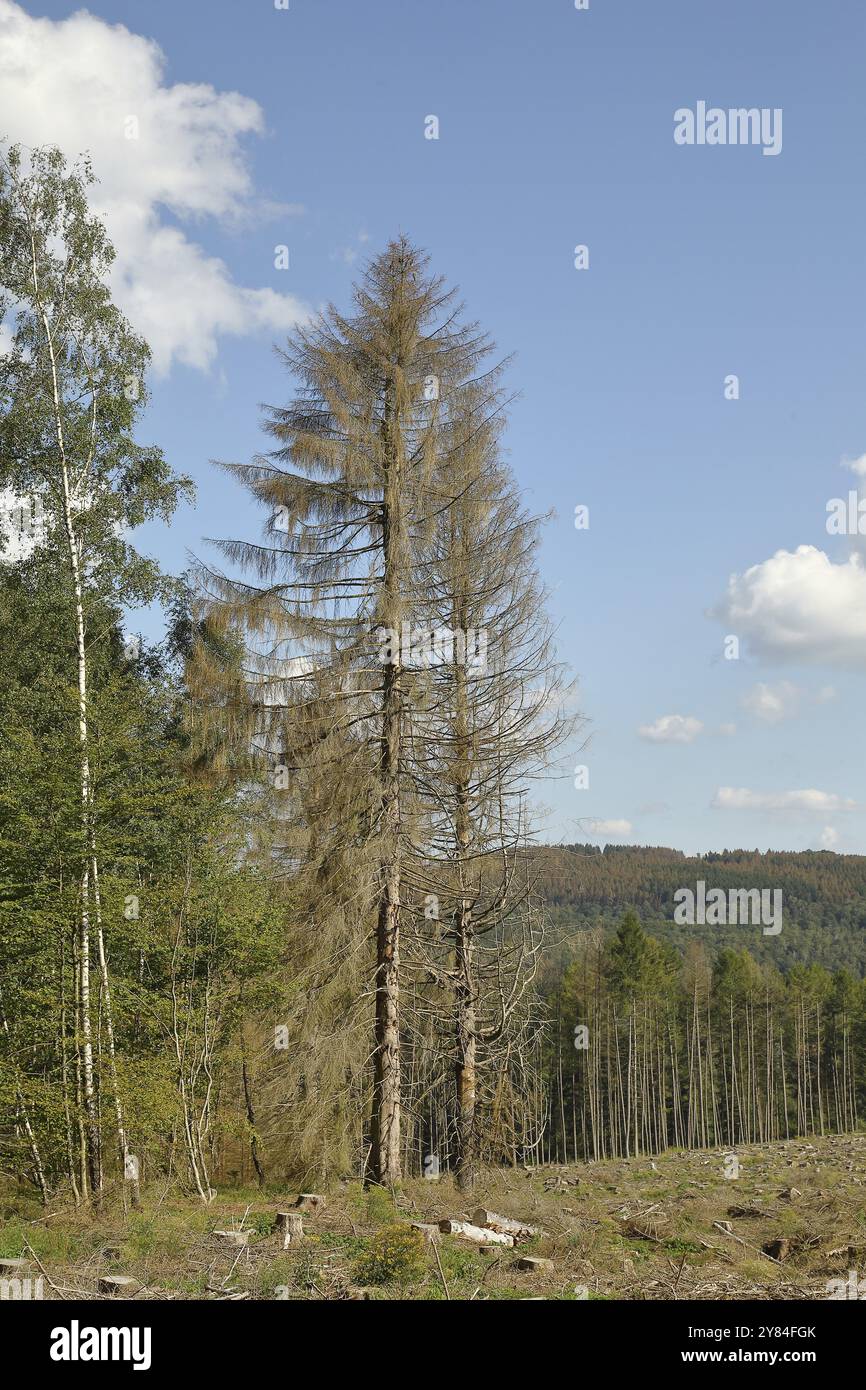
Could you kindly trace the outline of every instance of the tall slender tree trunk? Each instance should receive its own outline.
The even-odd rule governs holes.
[[[84,860],[80,884],[78,954],[83,1098],[87,1139],[87,1163],[92,1198],[99,1201],[102,1189],[99,1150],[100,1140],[98,1110],[95,1086],[90,972],[91,962],[91,923],[90,919],[91,863],[89,856],[91,837],[91,779],[88,724],[88,681],[83,596],[78,541],[74,530],[72,512],[73,505],[63,439],[62,423],[55,375],[55,402],[58,443],[61,452],[64,524],[73,589],[78,696],[78,720],[80,763],[80,800]],[[47,319],[44,326],[50,341]]]
[[[399,1024],[399,953],[401,870],[400,772],[402,732],[402,701],[400,648],[398,643],[391,661],[384,665],[380,770],[382,792],[380,833],[383,847],[377,933],[375,1045],[372,1123],[371,1174],[373,1181],[390,1186],[401,1180],[401,1070]],[[401,482],[401,453],[395,403],[395,388],[392,380],[386,387],[383,424],[385,482],[382,507],[383,591],[382,624],[400,635],[403,616],[401,600],[399,502]]]
[[[60,1045],[61,1067],[61,1086],[63,1098],[68,1171],[76,1207],[81,1205],[81,1195],[76,1170],[76,1161],[73,1137],[72,1112],[70,1101],[70,1089],[67,1038],[67,981],[65,939],[61,932],[60,945]]]
[[[472,952],[473,948],[471,926],[461,911],[461,921],[458,928],[456,1006],[457,1054],[456,1072],[458,1112],[458,1143],[457,1182],[463,1190],[471,1190],[475,1179],[476,1151],[476,1076],[477,1044]],[[469,908],[464,905],[467,917]]]
[[[255,1114],[253,1105],[251,1085],[247,1063],[246,1048],[244,1040],[242,1035],[242,1078],[245,1106],[248,1122],[250,1126],[250,1151],[260,1189],[265,1187],[265,1173],[259,1156],[255,1125]]]
[[[111,989],[102,926],[102,917],[98,865],[95,852],[95,838],[91,821],[90,827],[91,845],[91,868],[97,949],[103,1005],[105,1014],[110,1079],[113,1093],[124,1202],[128,1191],[133,1209],[140,1206],[140,1183],[137,1159],[129,1152],[117,1066]]]

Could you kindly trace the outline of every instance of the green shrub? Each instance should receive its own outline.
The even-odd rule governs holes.
[[[407,1283],[423,1274],[426,1266],[423,1235],[406,1224],[398,1223],[384,1227],[372,1236],[365,1251],[356,1262],[355,1273],[359,1283],[366,1284]]]

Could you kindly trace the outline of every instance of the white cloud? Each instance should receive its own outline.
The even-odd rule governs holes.
[[[0,130],[5,138],[30,145],[58,144],[70,158],[89,151],[99,182],[92,191],[92,206],[103,216],[118,253],[114,278],[115,296],[134,326],[151,343],[156,370],[166,372],[174,360],[205,370],[214,361],[220,335],[286,331],[307,315],[297,298],[267,288],[246,288],[235,283],[224,261],[205,252],[178,224],[209,219],[231,226],[278,211],[256,200],[242,146],[244,139],[264,132],[261,107],[248,97],[200,83],[164,83],[165,57],[156,43],[81,10],[60,21],[33,18],[11,0],[0,0]],[[125,138],[128,119],[138,121],[138,139]],[[282,208],[285,217],[298,209]]]
[[[846,562],[834,564],[824,552],[810,545],[800,545],[795,552],[780,550],[772,557],[730,578],[726,598],[712,614],[722,620],[731,632],[746,638],[755,653],[769,660],[789,660],[804,663],[823,663],[844,667],[866,666],[866,563],[855,553]]]
[[[839,840],[839,833],[834,827],[827,825],[822,831],[820,837],[820,844],[822,848],[830,850],[834,848]]]
[[[774,684],[759,682],[743,697],[741,703],[756,719],[767,724],[776,724],[798,715],[805,700],[817,705],[821,705],[834,701],[837,692],[833,686],[824,686],[810,693],[787,680]]]
[[[797,686],[786,680],[775,685],[759,682],[743,698],[741,703],[754,717],[764,723],[773,724],[794,716],[798,712],[801,692]]]
[[[611,819],[607,820],[599,819],[591,822],[589,828],[590,833],[596,836],[612,838],[619,838],[629,835],[632,831],[632,824],[626,819]]]
[[[659,717],[652,724],[639,726],[638,732],[641,737],[650,741],[662,743],[692,743],[704,728],[702,722],[694,717],[673,714]]]
[[[757,811],[770,813],[794,811],[827,815],[835,812],[858,810],[857,804],[854,800],[843,798],[836,794],[813,789],[797,790],[767,793],[761,793],[745,788],[719,787],[711,803],[715,809],[742,811]]]

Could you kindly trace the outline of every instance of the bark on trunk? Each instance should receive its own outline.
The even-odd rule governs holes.
[[[475,1179],[476,1155],[476,1067],[477,1045],[472,952],[473,946],[468,909],[463,910],[458,928],[457,958],[458,976],[456,992],[458,1131],[459,1149],[457,1167],[457,1183],[462,1190],[471,1190]]]
[[[373,1181],[390,1187],[401,1180],[401,1078],[399,1024],[399,945],[401,874],[400,839],[400,762],[402,727],[401,663],[398,649],[384,666],[380,763],[382,856],[377,940],[375,1041],[371,1138],[371,1176]],[[402,621],[400,531],[401,453],[393,382],[386,383],[382,433],[384,482],[382,515],[383,585],[382,619],[386,626],[399,634]]]

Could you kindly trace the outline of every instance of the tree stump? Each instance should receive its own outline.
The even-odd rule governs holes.
[[[789,1256],[791,1245],[790,1240],[786,1236],[778,1239],[769,1241],[762,1246],[762,1251],[773,1259],[780,1262],[785,1260]]]
[[[275,1230],[281,1239],[283,1249],[287,1249],[293,1243],[297,1244],[304,1239],[303,1219],[300,1213],[294,1212],[278,1212],[276,1215]]]
[[[212,1234],[224,1243],[238,1248],[242,1248],[248,1246],[252,1232],[243,1230],[215,1230]]]
[[[104,1294],[117,1297],[129,1297],[140,1291],[142,1286],[137,1280],[129,1276],[115,1275],[106,1275],[99,1278],[99,1291]]]
[[[296,1210],[303,1212],[307,1212],[314,1213],[324,1209],[326,1205],[326,1200],[324,1196],[318,1194],[306,1193],[302,1193],[298,1197],[293,1205]]]

